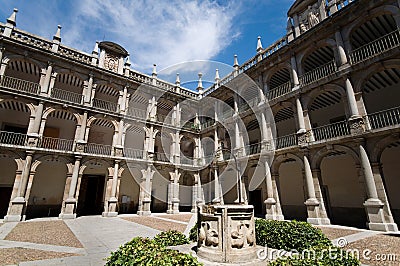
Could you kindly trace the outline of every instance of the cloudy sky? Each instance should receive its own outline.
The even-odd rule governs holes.
[[[261,35],[264,48],[268,46],[285,34],[286,22],[286,12],[294,0],[154,0],[72,0],[68,1],[56,0],[0,0],[0,20],[4,23],[14,7],[19,9],[17,16],[17,27],[36,34],[46,38],[52,38],[56,30],[58,24],[62,25],[62,43],[87,52],[91,52],[96,41],[106,40],[115,42],[123,46],[129,52],[133,68],[145,73],[151,73],[152,65],[157,63],[159,71],[172,65],[193,60],[212,60],[232,65],[233,61],[233,55],[237,53],[240,64],[255,55],[257,36]]]

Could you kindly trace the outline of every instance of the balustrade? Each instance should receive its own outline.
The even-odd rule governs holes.
[[[291,82],[289,81],[277,87],[272,89],[267,92],[267,99],[270,100],[277,98],[288,93],[292,91]]]
[[[81,94],[56,88],[51,89],[51,93],[50,97],[56,99],[78,104],[82,104],[83,100],[83,95]]]
[[[85,145],[85,152],[91,154],[108,155],[109,157],[112,153],[112,149],[113,147],[109,145],[98,144],[92,143],[87,143],[89,144]]]
[[[381,54],[385,52],[396,48],[400,46],[400,30],[398,29],[394,31],[375,40],[374,41],[360,47],[351,52],[349,56],[350,58],[350,63],[353,65],[364,61],[374,57]]]
[[[95,98],[92,102],[93,103],[93,107],[113,112],[117,112],[117,107],[119,106],[115,103]]]
[[[135,108],[129,107],[127,110],[127,116],[135,117],[143,119],[146,119],[146,110]]]
[[[40,91],[40,85],[37,83],[24,80],[8,76],[0,76],[0,86],[3,87],[33,94],[38,94]]]
[[[12,39],[31,45],[35,47],[47,50],[51,50],[52,46],[52,41],[47,40],[33,35],[24,31],[17,29],[14,28],[12,33],[11,36]]]
[[[15,145],[18,146],[26,146],[27,136],[26,134],[14,133],[12,132],[0,131],[0,143],[5,144]]]
[[[325,64],[310,71],[299,77],[299,81],[301,86],[305,86],[320,80],[331,75],[332,74],[336,72],[336,65],[334,60],[332,60],[332,61]]]
[[[335,123],[315,128],[313,128],[313,132],[315,140],[317,141],[330,139],[342,136],[350,135],[350,129],[346,120],[341,122]]]
[[[382,128],[389,126],[399,125],[400,123],[400,107],[390,109],[386,110],[367,115],[367,118],[370,125],[371,129],[375,129]]]
[[[59,48],[58,53],[69,58],[82,62],[87,64],[91,64],[92,59],[92,55],[86,53],[61,45]]]
[[[123,152],[125,157],[133,159],[144,159],[144,155],[143,157],[144,152],[143,150],[128,148],[124,148],[124,150]]]
[[[38,144],[38,147],[48,149],[55,150],[68,151],[72,151],[74,142],[73,140],[69,140],[56,138],[46,137],[41,137],[41,138]]]
[[[275,143],[275,145],[276,149],[280,149],[284,148],[291,147],[298,145],[297,142],[297,138],[296,134],[290,134],[288,135],[287,135],[276,138]]]

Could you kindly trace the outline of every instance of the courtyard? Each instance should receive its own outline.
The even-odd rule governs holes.
[[[161,231],[166,231],[172,229],[188,234],[196,219],[195,215],[191,213],[182,213],[173,215],[155,214],[145,217],[140,217],[136,215],[120,215],[115,218],[106,218],[99,216],[86,216],[64,221],[53,218],[34,219],[29,221],[14,223],[0,223],[0,265],[100,265],[104,265],[107,257],[121,245],[138,236],[145,237],[153,237]],[[368,230],[332,225],[319,227],[326,236],[334,242],[341,238],[345,238],[348,244],[345,248],[364,250],[370,249],[369,260],[360,258],[361,262],[365,265],[399,265],[400,257],[400,234],[391,234]],[[206,265],[225,265],[216,263],[212,264],[199,260]],[[264,261],[260,261],[260,265],[265,265]],[[191,246],[196,245],[191,242]]]

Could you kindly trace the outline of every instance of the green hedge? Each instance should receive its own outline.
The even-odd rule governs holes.
[[[324,235],[320,229],[314,227],[307,222],[291,221],[280,221],[260,219],[256,219],[255,221],[256,241],[257,245],[266,246],[270,248],[279,249],[290,250],[294,249],[300,252],[310,247],[319,246],[332,246],[331,241]]]
[[[166,246],[179,245],[182,243],[188,243],[187,239],[183,234],[176,231],[170,231],[166,232],[163,232],[157,235],[153,240],[148,238],[136,237],[122,246],[116,251],[111,253],[111,256],[107,258],[106,266],[145,265],[158,265],[162,266],[171,265],[198,266],[203,265],[198,262],[196,258],[189,254],[184,254],[174,250],[167,249]],[[172,237],[168,241],[166,237]]]
[[[191,229],[189,233],[189,240],[195,242],[197,242],[197,231],[198,223],[196,222],[194,226]]]

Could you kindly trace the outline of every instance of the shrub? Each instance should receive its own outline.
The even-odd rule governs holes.
[[[202,265],[192,255],[180,253],[177,251],[168,249],[163,245],[161,245],[157,242],[148,238],[136,237],[122,246],[116,251],[111,253],[111,256],[107,258],[106,266],[140,265],[171,265],[198,266]]]
[[[312,248],[302,256],[301,254],[288,257],[280,258],[267,265],[272,266],[313,266],[317,265],[332,266],[359,266],[360,262],[349,253],[344,250],[338,248],[330,247],[320,247],[322,246]]]
[[[195,242],[197,242],[197,229],[198,223],[196,222],[194,226],[190,229],[189,236],[189,240]]]
[[[171,246],[175,246],[179,245],[188,244],[189,242],[188,238],[182,233],[175,230],[170,230],[168,231],[159,233],[159,234],[154,237],[154,241],[159,245],[166,247]]]
[[[255,221],[256,241],[257,245],[266,246],[276,249],[282,249],[290,251],[294,249],[300,252],[310,247],[319,246],[332,246],[331,241],[323,234],[321,230],[312,226],[308,222],[290,221],[280,221],[260,219],[256,219]]]

